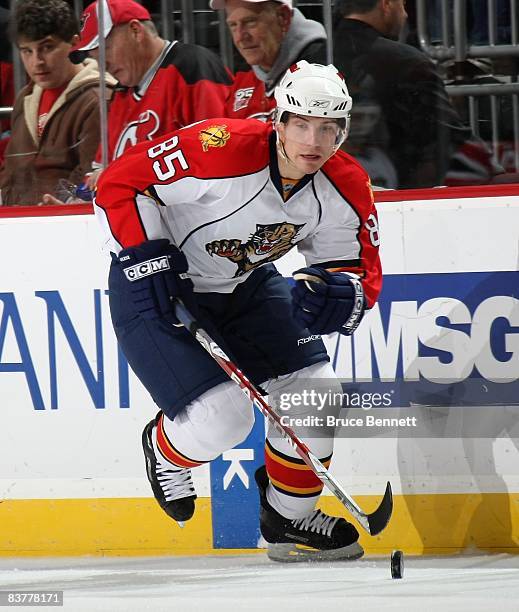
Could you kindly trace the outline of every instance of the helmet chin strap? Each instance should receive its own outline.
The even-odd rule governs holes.
[[[278,132],[276,132],[277,140],[276,144],[278,144],[276,148],[279,155],[286,163],[297,169],[297,166],[291,161],[286,152],[283,141],[282,141]]]

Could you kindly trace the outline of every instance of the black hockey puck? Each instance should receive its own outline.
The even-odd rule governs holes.
[[[393,579],[399,579],[403,578],[404,568],[404,558],[402,550],[394,550],[391,555],[391,575]]]

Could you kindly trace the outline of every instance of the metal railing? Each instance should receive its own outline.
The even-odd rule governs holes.
[[[519,169],[519,83],[514,83],[470,85],[452,85],[445,87],[451,98],[465,98],[468,105],[469,122],[474,135],[480,136],[479,123],[481,119],[480,102],[482,98],[490,98],[491,147],[496,161],[501,161],[498,154],[503,140],[501,136],[501,126],[498,100],[507,97],[511,97],[512,103],[513,154],[513,168],[517,173]]]
[[[420,48],[435,61],[453,60],[460,73],[446,89],[451,98],[464,98],[468,108],[469,122],[474,133],[479,136],[480,112],[482,99],[488,99],[490,111],[491,145],[494,156],[497,159],[501,141],[501,133],[505,127],[500,120],[499,101],[506,97],[511,99],[512,111],[513,149],[514,171],[519,172],[519,81],[517,70],[519,63],[519,29],[517,0],[499,0],[487,0],[486,21],[486,44],[476,44],[471,40],[467,25],[469,16],[467,0],[417,0],[417,32]],[[496,77],[492,83],[466,84],[462,74],[462,66],[470,59],[501,60],[505,58],[517,58],[515,71],[500,82]],[[509,32],[507,36],[498,35],[498,11],[508,5],[509,14]],[[430,14],[431,7],[440,9],[436,13],[436,41],[432,42]],[[456,80],[463,81],[456,84]]]
[[[465,58],[478,57],[493,58],[514,56],[519,58],[518,17],[517,0],[509,0],[510,16],[510,39],[508,43],[499,43],[497,35],[497,5],[496,0],[487,0],[488,4],[487,16],[488,20],[488,45],[472,44],[468,41],[467,24],[468,11],[467,6],[467,0],[416,0],[417,26],[417,33],[420,46],[425,53],[435,60],[454,59],[462,62]],[[440,22],[437,34],[441,34],[438,42],[431,42],[429,13],[430,7],[440,5]]]

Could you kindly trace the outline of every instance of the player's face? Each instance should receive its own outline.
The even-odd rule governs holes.
[[[148,67],[144,58],[141,47],[141,39],[137,31],[142,27],[138,21],[134,20],[133,22],[115,26],[107,37],[105,45],[106,63],[106,70],[122,85],[126,87],[134,87],[138,85],[145,73]],[[90,55],[97,60],[99,53],[98,47],[90,52]]]
[[[235,45],[242,56],[249,65],[257,65],[269,71],[278,56],[281,43],[290,25],[291,17],[290,9],[285,5],[278,3],[268,2],[252,3],[241,0],[227,0],[226,7],[227,24],[230,30]]]
[[[69,54],[73,45],[79,37],[75,36],[71,42],[65,42],[53,34],[37,41],[29,41],[23,38],[18,41],[20,55],[26,71],[32,81],[44,89],[51,89],[59,87],[68,82],[75,72],[75,66],[69,61]]]
[[[342,134],[342,130],[334,119],[290,115],[287,122],[278,124],[277,129],[280,141],[283,145],[286,156],[289,160],[288,164],[278,152],[281,174],[286,178],[301,178],[305,175],[317,172],[335,151],[336,146]]]

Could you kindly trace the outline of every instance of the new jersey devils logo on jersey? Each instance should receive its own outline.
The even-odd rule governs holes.
[[[80,23],[80,31],[82,34],[87,25],[88,20],[90,16],[90,13],[85,11],[85,12],[82,17]]]
[[[134,146],[138,143],[148,140],[152,140],[154,136],[159,129],[160,125],[160,120],[157,114],[152,110],[146,110],[139,115],[138,119],[129,123],[120,134],[117,144],[114,150],[114,160],[122,155],[126,149]]]
[[[256,230],[245,243],[238,239],[231,239],[215,240],[206,244],[206,250],[211,256],[215,255],[226,258],[238,265],[235,277],[239,276],[261,265],[278,259],[290,250],[296,244],[295,239],[304,224],[298,225],[286,222],[262,225],[256,224]]]

